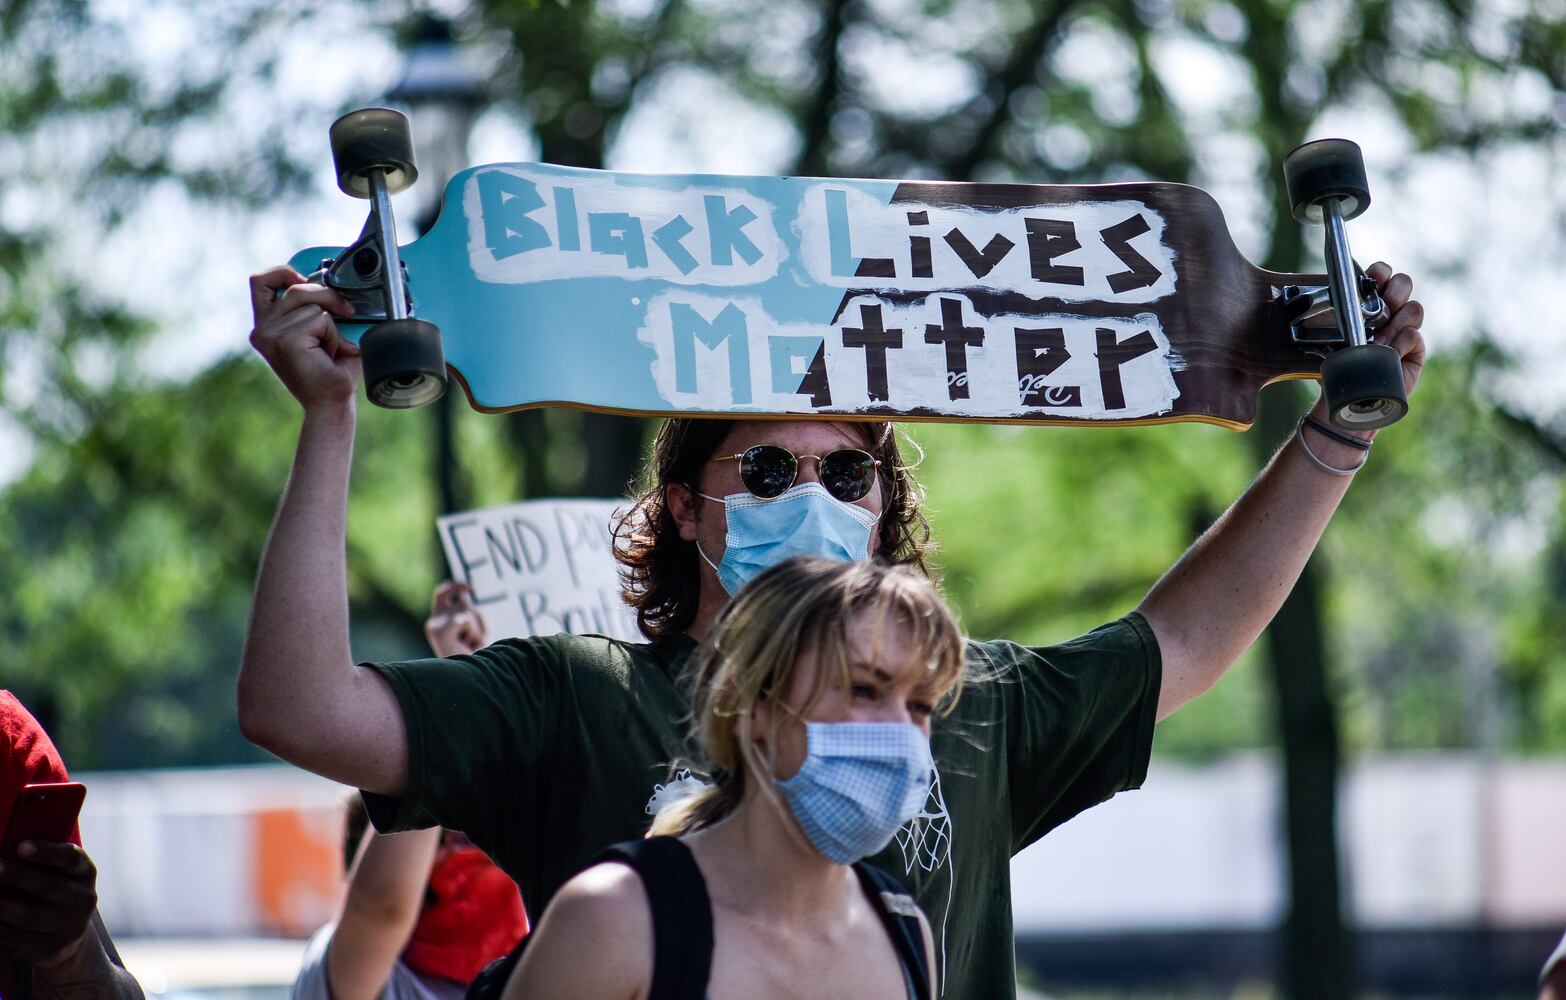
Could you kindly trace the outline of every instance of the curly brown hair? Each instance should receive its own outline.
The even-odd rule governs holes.
[[[614,526],[614,556],[621,565],[622,599],[635,610],[641,631],[655,642],[687,631],[696,616],[700,590],[699,561],[695,543],[682,539],[666,498],[669,485],[694,486],[700,472],[732,430],[734,420],[674,418],[666,421],[656,436],[641,485]],[[865,446],[881,463],[879,467],[885,501],[880,521],[878,558],[894,564],[910,565],[928,577],[934,577],[925,559],[933,550],[928,523],[920,507],[925,493],[901,455],[893,425],[887,422],[856,422],[848,425],[861,435]]]

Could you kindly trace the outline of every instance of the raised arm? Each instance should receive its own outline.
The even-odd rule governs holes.
[[[383,835],[368,830],[348,877],[348,891],[326,951],[326,971],[332,1000],[374,1000],[381,996],[418,920],[431,871],[443,831],[433,828],[406,833]]]
[[[1251,486],[1151,589],[1138,608],[1157,636],[1162,655],[1163,679],[1158,708],[1160,720],[1213,686],[1269,624],[1294,586],[1353,478],[1320,470],[1290,437]],[[1379,262],[1369,269],[1394,315],[1375,339],[1396,348],[1402,357],[1405,387],[1412,393],[1424,364],[1423,307],[1412,298],[1412,279]],[[1310,451],[1332,466],[1351,469],[1366,454],[1306,427]],[[1325,406],[1319,401],[1312,414],[1325,424]],[[1373,439],[1374,431],[1357,435]]]
[[[356,667],[350,652],[346,571],[346,510],[355,421],[354,400],[360,372],[357,348],[340,338],[333,319],[349,316],[350,308],[334,291],[307,282],[292,268],[278,267],[251,277],[252,304],[256,323],[249,339],[303,408],[302,427],[291,473],[261,561],[238,681],[239,723],[247,738],[287,761],[343,783],[386,795],[401,795],[407,782],[407,741],[400,708],[387,683],[371,669]]]

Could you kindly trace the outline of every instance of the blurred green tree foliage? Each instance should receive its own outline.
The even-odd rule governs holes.
[[[795,123],[795,162],[832,172],[1064,181],[1150,177],[1203,180],[1225,150],[1247,167],[1255,191],[1277,192],[1275,161],[1257,155],[1281,105],[1295,130],[1351,98],[1398,107],[1419,146],[1483,146],[1546,134],[1559,110],[1526,119],[1492,97],[1540,84],[1560,93],[1562,25],[1546,11],[1421,4],[1419,17],[1372,3],[1329,21],[1322,6],[1067,2],[1040,12],[1025,3],[572,4],[488,1],[459,17],[458,31],[512,52],[498,74],[497,100],[519,109],[553,159],[601,163],[630,114],[669,113],[671,78],[694,88],[725,88],[764,118]],[[137,187],[176,183],[202,199],[272,202],[295,195],[318,166],[301,156],[321,122],[293,120],[303,102],[282,88],[261,132],[228,149],[220,140],[237,94],[274,83],[294,38],[342,27],[310,10],[233,4],[210,24],[229,57],[152,71],[129,57],[75,61],[107,39],[87,5],[34,1],[9,5],[0,23],[10,55],[0,79],[0,161],[42,208],[0,213],[5,414],[35,453],[32,469],[6,491],[12,581],[49,576],[48,561],[83,562],[37,519],[81,522],[66,500],[96,499],[122,519],[140,502],[166,505],[187,538],[150,551],[224,550],[199,578],[246,580],[289,453],[292,413],[246,357],[173,385],[146,377],[137,353],[159,322],[85,279],[66,228],[88,222],[110,226]],[[1560,435],[1545,416],[1503,415],[1488,403],[1507,361],[1495,348],[1438,358],[1408,428],[1386,436],[1332,531],[1326,551],[1344,581],[1332,588],[1333,633],[1350,663],[1351,742],[1368,746],[1466,745],[1480,738],[1452,685],[1440,684],[1412,715],[1394,703],[1412,664],[1455,658],[1432,620],[1434,595],[1461,596],[1492,633],[1481,642],[1528,706],[1505,731],[1517,746],[1547,747],[1560,728],[1530,714],[1562,699],[1548,692],[1549,612],[1532,599],[1558,587],[1559,507],[1541,500],[1555,489]],[[1202,427],[1098,432],[919,426],[950,586],[975,632],[1056,638],[1126,607],[1245,483],[1253,464],[1241,437]],[[584,418],[566,412],[539,415],[523,459],[490,420],[465,413],[459,426],[476,503],[577,488],[586,465],[572,444]],[[14,603],[35,617],[7,625],[17,652],[14,676],[44,688],[60,677],[62,707],[118,703],[63,693],[67,676],[33,635],[68,631],[53,601],[81,602],[88,590],[112,578],[113,604],[131,606],[139,578],[77,571],[44,595]],[[412,634],[434,566],[383,530],[366,539],[366,563],[386,576],[364,591]],[[1189,753],[1268,742],[1256,693],[1196,724],[1173,720],[1160,740]],[[1179,107],[1158,54],[1181,46],[1225,64],[1228,93],[1210,115]],[[381,457],[367,430],[360,458],[394,483],[423,475],[419,435],[386,435],[399,454]],[[356,503],[392,494],[393,506],[367,520],[423,526],[426,489],[374,489],[374,474],[356,477]],[[1262,101],[1251,56],[1272,35],[1285,39],[1282,93]],[[953,82],[947,101],[910,106],[895,81],[910,71]],[[128,568],[139,562],[122,533],[96,521],[92,553]],[[140,627],[189,639],[175,601],[138,612]],[[118,665],[108,642],[97,676],[151,681],[164,673],[155,661]],[[358,29],[394,39],[409,10],[364,14]],[[156,432],[133,421],[163,410],[179,431]],[[1441,432],[1427,441],[1415,432],[1428,411],[1442,412]],[[1472,556],[1499,544],[1510,554],[1504,567]],[[248,484],[242,519],[223,484]],[[1303,246],[1298,228],[1286,221],[1275,243]],[[1499,617],[1480,593],[1507,593]],[[1011,532],[1034,534],[1039,550],[1017,546]],[[244,418],[256,425],[237,437],[223,424]],[[1409,562],[1395,576],[1357,569]],[[965,530],[978,510],[995,531]],[[1445,630],[1472,629],[1441,609]],[[62,181],[77,198],[74,211],[60,201]],[[109,614],[102,635],[121,633]]]

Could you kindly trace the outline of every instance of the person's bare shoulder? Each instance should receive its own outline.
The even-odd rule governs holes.
[[[546,909],[505,992],[505,1000],[541,1000],[587,996],[634,1000],[646,998],[653,971],[653,930],[648,900],[640,879],[632,869],[620,863],[604,863],[588,869],[567,882]]]

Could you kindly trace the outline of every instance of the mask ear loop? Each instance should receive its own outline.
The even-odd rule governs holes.
[[[701,492],[693,484],[687,483],[680,484],[693,496],[709,501],[719,503],[726,503],[720,498],[716,498]],[[715,574],[719,572],[719,567],[705,553],[698,540],[693,539],[692,543],[695,547],[700,558],[712,569]]]
[[[752,719],[743,719],[739,725],[749,749],[741,753],[741,762],[748,763],[753,771],[761,772],[752,775],[756,785],[756,794],[766,801],[776,813],[786,832],[801,848],[814,853],[820,853],[805,834],[799,821],[792,809],[779,792],[777,787],[781,779],[777,776],[775,739],[781,729],[775,723],[772,727],[766,753],[762,753],[755,747],[750,726]],[[808,760],[808,730],[802,715],[780,701],[769,696],[767,700],[771,708],[790,722],[796,723],[805,729],[806,751]]]

